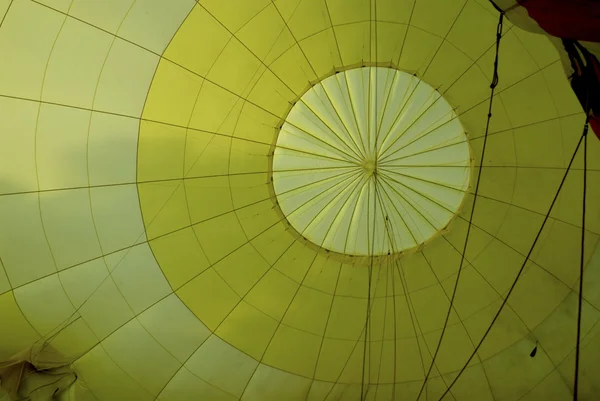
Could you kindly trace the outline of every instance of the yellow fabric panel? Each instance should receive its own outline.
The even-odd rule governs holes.
[[[94,291],[79,308],[79,313],[92,330],[99,340],[102,340],[128,321],[134,317],[134,313],[111,279],[103,280],[96,285]]]
[[[367,300],[354,298],[337,296],[334,300],[331,309],[329,320],[326,331],[326,337],[339,338],[349,340],[356,340],[363,335],[366,321],[367,305]]]
[[[528,354],[531,347],[530,341],[524,340],[515,344],[504,353],[501,353],[484,362],[483,365],[486,370],[492,389],[496,389],[494,393],[506,397],[519,397],[524,395],[523,385],[521,385],[529,379],[539,381],[552,371],[552,364],[544,352],[538,348],[537,354],[535,359],[530,358]],[[508,383],[498,383],[498,369],[505,369],[504,376],[511,381]],[[518,360],[514,354],[520,354]],[[515,364],[515,358],[519,363]],[[535,361],[535,367],[533,364],[534,359]]]
[[[304,54],[308,57],[311,68],[317,76],[321,76],[332,73],[334,68],[344,65],[340,57],[340,53],[337,49],[337,38],[333,29],[327,27],[327,23],[323,22],[323,29],[308,36],[303,39],[299,39],[298,35],[290,23],[290,28],[294,34],[296,39]],[[311,29],[298,26],[301,31],[305,29]],[[304,0],[301,4],[305,4]]]
[[[467,261],[475,260],[481,253],[494,239],[490,234],[478,228],[472,224],[467,248],[464,256]],[[448,240],[448,243],[452,249],[448,248],[444,248],[444,253],[455,255],[458,251],[459,255],[463,251],[467,228],[468,228],[468,221],[460,219],[457,221],[453,222],[453,231],[444,235],[444,239]],[[435,262],[435,255],[430,262],[433,268],[439,275],[440,280],[446,275],[437,269],[439,265]]]
[[[181,177],[183,168],[183,151],[185,148],[185,130],[181,128],[165,124],[144,121],[140,125],[143,134],[139,140],[138,149],[140,156],[138,162],[138,180],[142,182],[146,181],[164,179],[172,179]],[[172,155],[177,157],[169,157]]]
[[[473,344],[465,328],[460,324],[448,325],[444,335],[436,361],[436,367],[441,374],[446,374],[457,370],[461,368],[474,349]],[[428,349],[435,350],[441,333],[440,331],[434,331],[424,336]],[[477,356],[469,363],[472,365],[478,363]]]
[[[235,207],[238,208],[261,201],[270,197],[268,182],[269,179],[267,173],[254,173],[232,176],[228,177],[230,185],[232,199]],[[251,184],[247,188],[245,184]]]
[[[81,187],[87,185],[86,153],[85,153],[87,138],[86,132],[89,124],[90,112],[83,110],[44,104],[39,107],[35,146],[38,171],[38,180],[40,189],[53,189],[58,188]],[[70,175],[66,171],[71,171]]]
[[[299,283],[303,283],[304,278],[314,262],[316,257],[316,253],[312,254],[304,250],[304,245],[300,242],[295,242],[273,266],[276,269],[293,280]]]
[[[67,359],[75,359],[92,349],[98,342],[98,338],[87,323],[82,319],[77,318],[73,315],[69,320],[69,321],[61,326],[61,330],[52,340],[52,349]]]
[[[392,276],[395,282],[393,288],[394,294],[403,294],[405,290],[400,279],[400,274],[402,274],[402,278],[406,283],[406,292],[409,292],[421,289],[432,285],[437,282],[436,276],[429,263],[428,259],[425,259],[422,254],[414,253],[399,262],[390,264],[390,268],[392,269]]]
[[[183,181],[180,180],[170,181],[142,183],[138,183],[138,191],[142,207],[142,213],[144,217],[146,229],[146,236],[150,239],[169,234],[177,230],[181,230],[190,226],[190,216],[186,206],[187,201]]]
[[[125,185],[121,186],[114,186],[102,188],[94,188],[90,190],[90,201],[93,219],[100,246],[104,253],[108,253],[123,249],[133,244],[141,242],[144,236],[144,228],[139,207],[139,201],[135,185]],[[112,200],[116,200],[116,205],[109,209]]]
[[[122,327],[102,342],[102,347],[113,361],[134,380],[154,396],[157,396],[164,386],[179,367],[179,362],[162,347],[144,328],[137,320],[133,320]]]
[[[186,197],[194,201],[188,201],[188,208],[190,215],[190,219],[192,224],[198,223],[232,211],[233,207],[231,200],[230,188],[227,177],[211,177],[209,178],[192,178],[184,181],[185,191]]]
[[[341,264],[335,260],[319,254],[308,271],[304,280],[304,286],[320,291],[324,292],[327,294],[334,294],[337,283],[338,272],[341,267]]]
[[[111,43],[111,36],[88,25],[72,19],[66,19],[54,44],[45,73],[42,94],[42,100],[57,103],[89,108],[92,103],[100,73],[106,59]]]
[[[288,110],[288,103],[292,103],[295,97],[299,95],[293,92],[286,82],[277,77],[270,69],[261,72],[259,77],[249,93],[248,97],[248,101],[259,106],[274,115],[283,117]]]
[[[159,54],[162,54],[173,36],[196,2],[189,0],[175,0],[167,3],[153,1],[141,3],[135,1],[123,19],[119,28],[119,35],[125,39]],[[155,29],[155,21],[160,21],[162,29]]]
[[[36,155],[34,150],[37,108],[36,103],[6,98],[0,98],[0,131],[5,132],[11,131],[14,135],[0,137],[0,175],[1,179],[0,194],[36,190],[38,185],[36,170]],[[11,178],[18,174],[20,179]]]
[[[176,290],[209,267],[210,263],[206,257],[193,231],[193,228],[187,228],[177,231],[150,241],[151,248],[156,259],[172,288]]]
[[[231,38],[231,34],[212,16],[203,8],[199,6],[194,6],[186,19],[187,23],[182,25],[173,38],[170,43],[164,54],[166,58],[202,76],[206,76],[219,54]],[[192,38],[210,36],[212,40],[199,43],[195,41],[191,43]]]
[[[0,302],[2,314],[2,321],[11,326],[13,330],[2,330],[0,334],[2,341],[0,341],[0,354],[3,360],[11,357],[29,346],[33,342],[37,340],[39,336],[20,310],[11,290],[0,295]]]
[[[242,0],[235,0],[231,3],[226,5],[216,0],[203,0],[199,2],[201,7],[206,9],[228,30],[232,32],[237,32],[269,5],[269,1],[263,0],[249,2]],[[235,8],[236,12],[231,14],[229,6]]]
[[[238,349],[243,351],[255,359],[260,360],[266,349],[277,327],[277,322],[271,317],[246,302],[240,302],[225,319],[214,333]]]
[[[17,289],[13,292],[16,301],[23,314],[28,315],[28,321],[38,333],[45,335],[69,318],[75,311],[69,299],[61,287],[61,283],[57,274],[36,281],[28,286],[24,286]]]
[[[423,379],[426,373],[425,367],[431,366],[433,351],[428,349],[425,341],[422,336],[398,340],[396,343],[396,381],[401,382],[414,381]],[[440,374],[434,364],[431,374],[434,377]],[[405,360],[405,364],[400,362]]]
[[[572,390],[581,238],[582,153],[581,149],[545,228],[502,312],[493,320],[526,258],[579,139],[583,117],[553,43],[505,20],[500,53],[499,73],[485,155],[482,161],[498,15],[489,2],[456,0],[238,0],[40,1],[0,1],[0,49],[8,62],[0,64],[0,361],[43,341],[72,363],[79,379],[62,397],[65,401],[146,400],[341,400],[398,401],[418,399],[438,400],[453,380],[459,378],[444,399],[460,401],[570,399]],[[599,250],[600,210],[597,206],[600,144],[590,131],[588,142],[588,174],[579,399],[593,399],[598,392]],[[399,189],[385,187],[386,201],[377,204],[368,194],[374,187],[350,180],[319,181],[343,158],[363,157],[375,137],[390,158],[403,169],[392,173]],[[429,240],[411,251],[386,257],[387,248],[412,248],[420,239],[389,240],[388,228],[406,238],[413,230]],[[382,257],[350,257],[347,253],[373,238]],[[372,210],[375,204],[393,209],[389,221],[365,231],[370,218],[383,222],[390,210]],[[295,216],[285,216],[283,204],[298,193]],[[491,324],[491,330],[465,371],[457,375]],[[376,172],[367,155],[351,168]],[[388,79],[397,69],[408,76],[393,89]],[[470,212],[481,164],[483,169],[473,219]],[[405,132],[399,140],[386,142],[387,131]],[[294,170],[282,180],[285,195],[274,190],[286,169]],[[381,105],[405,107],[393,117]],[[410,92],[416,86],[432,85],[431,93]],[[455,127],[460,136],[445,137],[447,125]],[[321,194],[334,181],[341,190]],[[380,77],[372,67],[390,68]],[[461,256],[468,230],[468,246]]]
[[[284,18],[297,41],[300,41],[331,26],[328,16],[326,3],[316,0],[312,0],[297,2],[294,0],[279,0],[276,6],[281,7],[279,3],[284,4],[283,9],[287,8],[285,3],[293,3],[290,6],[294,12],[289,17],[285,14]],[[310,15],[319,17],[313,18],[306,18]]]
[[[442,42],[440,38],[433,35],[427,31],[416,28],[414,25],[409,25],[405,35],[406,40],[398,53],[398,57],[395,61],[401,69],[410,73],[424,73],[425,69],[434,57],[435,51]],[[417,56],[414,51],[417,46],[427,55],[424,60],[421,55]],[[448,93],[447,99],[452,100],[451,93]]]
[[[241,173],[264,172],[268,170],[268,160],[267,156],[270,148],[264,144],[259,144],[248,141],[240,140],[236,139],[232,141],[230,150],[231,154],[231,159],[229,167],[229,171],[233,175]]]
[[[192,401],[200,399],[208,399],[216,401],[234,401],[238,399],[234,396],[220,389],[216,386],[212,385],[192,374],[189,370],[184,367],[177,372],[169,382],[157,399],[161,401]]]
[[[278,370],[266,365],[261,364],[251,379],[245,392],[241,399],[244,401],[258,401],[266,399],[284,399],[292,401],[302,401],[311,384],[310,380],[300,377]]]
[[[233,128],[232,124],[228,124],[231,118],[237,119],[239,112],[239,99],[236,95],[209,81],[204,81],[194,102],[193,110],[188,127],[198,130],[223,134],[226,135],[231,135]]]
[[[492,401],[494,398],[493,390],[490,386],[486,376],[486,371],[480,364],[475,366],[471,366],[462,373],[455,385],[452,389],[452,393],[455,399],[467,398],[471,397],[487,401]],[[446,375],[446,380],[448,381],[456,376],[455,374]]]
[[[569,329],[568,325],[563,323],[557,324],[558,321],[575,323],[576,316],[570,314],[569,309],[573,307],[578,300],[576,294],[570,293],[560,305],[542,322],[538,325],[534,331],[544,350],[555,365],[558,365],[568,357],[571,352],[568,341],[564,341],[570,338],[572,344],[576,339],[576,333]],[[585,343],[593,333],[594,327],[600,317],[597,310],[592,307],[589,303],[583,300],[582,319],[582,337]]]
[[[486,339],[478,351],[478,356],[484,361],[497,354],[502,350],[506,349],[527,335],[529,331],[520,318],[510,307],[503,309],[497,319],[498,325],[494,325]],[[464,325],[471,338],[480,338],[483,330],[488,328],[498,309],[500,302],[496,302],[477,313],[464,321]]]
[[[39,211],[39,194],[26,194],[25,195],[9,196],[2,197],[0,201],[3,206],[0,210],[0,249],[2,253],[2,259],[7,276],[13,287],[19,286],[53,273],[56,269],[50,249],[48,245]],[[28,229],[10,232],[9,228],[15,225],[21,225]],[[22,266],[31,266],[27,269],[19,268]]]
[[[471,316],[485,307],[499,300],[500,296],[493,286],[487,281],[487,277],[475,267],[465,265],[461,274],[461,282],[465,282],[473,290],[468,293],[457,292],[453,305],[458,315],[463,320]],[[454,277],[448,279],[444,282],[446,293],[451,296],[454,283],[457,279]]]
[[[204,272],[180,288],[176,293],[197,317],[212,331],[216,329],[239,302],[239,298],[236,294],[218,274],[213,269],[209,269]]]
[[[255,238],[251,240],[251,243],[269,264],[273,264],[296,239],[287,231],[285,226],[280,223],[269,228]]]
[[[225,136],[198,131],[194,131],[188,130],[186,141],[184,159],[184,174],[186,178],[197,178],[207,176],[224,175],[228,174],[230,155],[231,139]]]
[[[298,289],[298,284],[289,278],[280,273],[274,269],[270,269],[252,289],[246,296],[247,302],[279,322],[282,319],[288,307],[295,295]]]
[[[135,183],[137,163],[135,155],[138,144],[137,138],[139,123],[136,119],[117,116],[101,113],[92,113],[91,119],[89,123],[88,152],[88,172],[90,185],[106,185],[120,183]]]
[[[199,321],[195,317],[176,295],[172,294],[157,303],[138,316],[139,322],[149,334],[165,348],[165,350],[175,357],[180,363],[184,363],[199,346],[207,339],[210,334],[209,330]]]
[[[52,254],[58,269],[63,269],[89,260],[100,256],[101,250],[91,212],[89,191],[83,189],[44,194],[40,195],[40,209],[45,231],[49,245],[52,249]],[[69,249],[69,244],[76,244],[78,249],[74,252]]]
[[[258,363],[247,355],[241,352],[222,340],[218,337],[213,335],[207,339],[197,351],[193,355],[186,364],[186,368],[196,376],[210,384],[219,388],[224,389],[238,399],[242,394],[248,382],[257,368]]]
[[[0,77],[0,85],[3,89],[3,94],[32,99],[40,99],[43,79],[50,54],[56,38],[64,20],[64,16],[44,7],[39,7],[35,3],[19,1],[12,5],[8,13],[4,17],[2,28],[3,34],[0,40],[0,49],[5,54],[11,54],[12,63],[2,63]]]
[[[332,296],[316,290],[301,286],[298,291],[283,318],[281,322],[294,328],[312,333],[316,335],[323,336],[325,331],[329,314],[329,310],[332,300]]]
[[[357,341],[343,340],[324,338],[322,343],[316,370],[315,375],[317,379],[329,381],[333,382],[337,382],[344,368],[345,362],[349,360],[355,347],[362,348]],[[360,378],[360,373],[357,374]],[[360,355],[362,358],[362,351]]]
[[[334,27],[334,34],[336,37],[336,42],[339,47],[340,59],[347,65],[351,65],[361,63],[366,59],[370,58],[369,53],[371,49],[370,46],[370,23],[366,22],[360,22],[347,25],[343,25],[338,27]],[[354,46],[355,43],[359,43],[361,46]]]
[[[285,23],[282,19],[275,5],[264,2],[264,7],[258,12],[246,23],[240,28],[236,35],[240,40],[258,59],[263,60],[268,58],[272,60],[276,58],[280,54],[273,54],[274,48],[285,49],[293,44],[293,40],[287,31]],[[257,6],[256,2],[250,6]]]
[[[448,296],[440,286],[433,286],[417,291],[411,294],[412,305],[419,320],[420,329],[425,333],[443,327],[450,302]],[[454,310],[451,310],[448,322],[449,325],[457,323],[459,319]],[[423,309],[431,308],[435,309],[426,314],[423,314]]]
[[[303,52],[303,48],[299,46],[296,42],[292,42],[287,50],[279,56],[273,62],[270,66],[271,71],[284,82],[293,93],[300,94],[304,93],[308,88],[309,82],[313,82],[316,78],[312,62]],[[282,36],[286,35],[287,30],[283,32]],[[289,36],[293,39],[290,32]]]
[[[255,238],[273,226],[280,224],[282,219],[276,212],[272,210],[272,202],[270,199],[262,202],[239,209],[235,213],[245,233],[248,238]]]
[[[140,401],[145,401],[152,400],[154,397],[131,377],[123,374],[123,372],[99,344],[86,354],[75,363],[75,367],[83,376],[87,377],[86,382],[86,386],[98,397],[109,399],[110,398],[126,397],[131,400]]]
[[[6,271],[1,261],[0,262],[0,294],[2,294],[10,290],[11,288],[6,272]]]
[[[201,77],[187,70],[183,69],[172,62],[162,58],[158,65],[148,99],[144,108],[143,117],[148,120],[180,126],[187,126],[190,117],[193,109],[194,100],[197,96],[203,81]]]
[[[245,296],[261,278],[270,267],[267,263],[256,250],[255,248],[248,244],[246,244],[221,260],[214,265],[215,270],[234,290],[240,297]]]
[[[94,291],[108,276],[107,264],[103,259],[99,258],[64,270],[59,273],[60,283],[74,307],[80,307],[92,295]]]
[[[532,401],[538,399],[543,399],[551,401],[566,399],[572,397],[570,390],[565,383],[563,379],[557,371],[553,371],[541,381],[539,385],[535,387],[532,391],[526,394],[522,399],[528,401]]]
[[[122,24],[122,21],[131,8],[134,3],[134,0],[122,1],[112,1],[107,3],[102,6],[94,2],[77,0],[70,3],[69,14],[74,16],[95,26],[97,26],[114,34]]]
[[[242,229],[234,212],[231,212],[206,221],[193,226],[194,231],[208,259],[211,263],[215,263],[228,255],[243,245],[248,240]]]
[[[94,109],[124,115],[137,117],[141,115],[149,86],[159,61],[159,57],[121,39],[115,39],[112,43],[108,54],[103,63],[102,71],[98,80],[96,92],[94,96]],[[83,2],[75,2],[75,4]]]
[[[576,253],[580,253],[581,243],[581,238],[576,239],[581,232],[574,227],[558,221],[555,221],[543,235],[546,234],[540,244],[539,253],[532,259],[539,265],[567,286],[573,285],[578,279],[578,274],[580,255],[575,256]],[[584,244],[585,248],[584,259],[586,265],[597,244],[598,236],[594,234],[587,233]],[[546,256],[549,246],[554,248],[558,246],[563,247],[564,252],[551,259]]]
[[[257,78],[261,65],[254,55],[238,40],[234,38],[227,43],[227,44],[215,62],[214,66],[208,74],[206,78],[221,86],[228,91],[241,96],[247,89],[252,81]],[[240,70],[236,69],[241,66],[244,67]],[[241,74],[237,71],[243,71]]]
[[[106,258],[110,266],[111,261],[116,261],[116,265],[111,272],[111,277],[121,293],[136,314],[140,313],[145,309],[169,294],[171,290],[147,243],[145,243],[111,255]],[[140,291],[138,284],[140,275],[144,274],[144,290]]]

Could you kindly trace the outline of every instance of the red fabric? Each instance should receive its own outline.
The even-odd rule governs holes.
[[[600,140],[600,114],[599,110],[592,110],[592,114],[590,118],[590,126],[596,135]],[[598,83],[600,81],[600,65],[593,58],[592,62],[593,64],[593,69]],[[600,97],[600,94],[597,93],[592,96]]]
[[[527,9],[529,16],[535,20],[548,34],[561,38],[566,38],[581,41],[600,42],[600,0],[518,0],[519,4]]]
[[[598,138],[599,140],[600,138],[600,118],[596,117],[592,117],[589,122],[590,126]]]

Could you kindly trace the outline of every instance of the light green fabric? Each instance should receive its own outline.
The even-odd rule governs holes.
[[[418,400],[439,400],[486,332],[530,249],[581,134],[584,117],[566,79],[556,50],[547,38],[505,23],[500,52],[499,78],[484,161],[481,157],[493,68],[498,12],[483,0],[0,0],[0,362],[27,350],[51,350],[70,362],[79,379],[59,395],[65,401],[193,400],[330,401],[363,400]],[[475,356],[443,400],[459,401],[572,400],[581,230],[582,156],[580,151],[539,240],[511,296]],[[369,99],[383,99],[386,92],[394,96],[389,116],[400,116],[396,134],[397,157],[405,157],[404,186],[390,180],[387,200],[378,206],[366,199],[351,225],[352,212],[336,219],[336,203],[362,197],[347,180],[317,188],[311,183],[326,178],[324,158],[299,157],[297,150],[337,157],[362,149],[330,135],[356,116],[356,127],[379,123],[392,128],[382,106],[369,108]],[[600,246],[600,143],[591,134],[588,143],[588,197],[580,384],[580,400],[597,399],[600,373]],[[357,83],[360,75],[381,89],[352,110],[341,82]],[[355,164],[357,175],[368,182],[376,169],[369,157]],[[450,306],[469,222],[472,226],[454,301]],[[329,91],[330,105],[314,103],[336,79],[342,89]],[[352,131],[369,144],[378,129]],[[470,217],[475,185],[483,163],[476,208]],[[286,191],[307,184],[312,188],[293,198]],[[400,149],[405,141],[423,136],[414,146]],[[324,202],[317,193],[332,188]],[[390,187],[413,199],[405,202]],[[395,209],[387,221],[381,210]],[[302,175],[292,169],[313,168]],[[364,192],[376,195],[374,184]],[[399,112],[405,94],[407,108]],[[299,205],[306,213],[291,213]]]

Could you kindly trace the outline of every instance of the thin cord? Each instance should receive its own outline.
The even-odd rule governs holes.
[[[490,123],[492,115],[492,111],[495,88],[497,87],[499,79],[498,74],[498,65],[500,41],[502,36],[504,13],[501,11],[497,27],[496,40],[496,48],[494,66],[494,71],[492,81],[490,85],[491,90],[487,120],[483,142],[481,156],[481,166],[478,171],[477,179],[471,211],[461,258],[448,310],[442,330],[440,338],[438,342],[430,365],[420,390],[415,400],[419,400],[426,385],[439,352],[449,320],[456,294],[461,273],[463,267],[473,219],[482,172]]]
[[[370,264],[368,270],[368,283],[367,306],[367,312],[365,322],[365,341],[363,353],[362,375],[361,388],[361,401],[364,401],[366,394],[364,390],[365,382],[365,375],[367,356],[367,344],[370,324],[369,322],[371,303],[372,273],[373,269],[374,257],[375,233],[376,211],[376,199],[374,199],[373,224],[370,253],[371,252]],[[374,197],[377,192],[377,180],[375,176],[372,176],[374,188]],[[369,200],[368,207],[370,207],[370,195]],[[369,366],[369,376],[370,374],[370,364]],[[370,221],[370,217],[368,217],[368,221]]]
[[[578,305],[577,326],[576,351],[575,364],[573,400],[578,401],[578,380],[579,370],[580,348],[581,330],[582,310],[583,288],[584,259],[585,243],[586,202],[587,182],[587,135],[589,127],[589,112],[588,114],[583,133],[584,146],[583,163],[583,190],[582,213],[581,249],[580,256],[579,287]]]
[[[580,138],[563,177],[561,181],[546,215],[538,232],[514,280],[497,312],[491,322],[481,339],[455,378],[450,384],[446,390],[438,400],[441,401],[450,390],[467,367],[472,359],[478,351],[483,342],[491,330],[507,302],[533,251],[538,241],[556,202],[569,172],[583,140],[584,136],[583,134]]]

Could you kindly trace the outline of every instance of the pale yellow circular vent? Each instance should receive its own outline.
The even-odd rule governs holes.
[[[327,78],[310,88],[292,107],[279,133],[273,159],[273,183],[279,206],[289,222],[300,234],[314,243],[329,250],[349,255],[386,255],[413,248],[427,241],[447,225],[459,209],[469,184],[471,164],[470,149],[458,117],[446,100],[432,87],[414,76],[396,69],[379,67],[362,67],[341,72]]]

